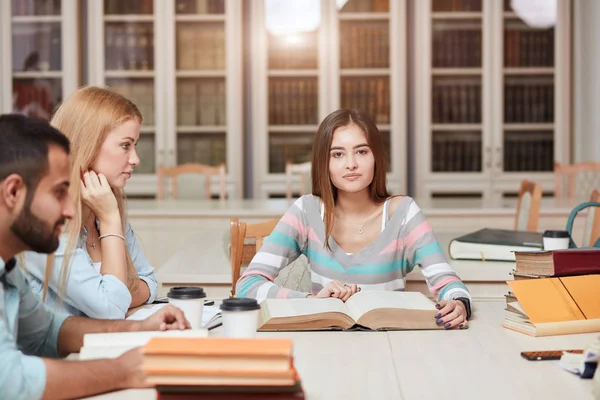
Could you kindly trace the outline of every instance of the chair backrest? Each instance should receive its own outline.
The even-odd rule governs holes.
[[[517,211],[515,221],[515,230],[537,231],[539,219],[539,213],[541,204],[542,190],[541,185],[523,179],[520,189],[518,198]]]
[[[238,218],[230,218],[231,247],[231,262],[232,280],[231,297],[235,296],[235,286],[241,275],[241,270],[243,265],[248,265],[263,243],[263,239],[271,233],[279,221],[279,219],[273,219],[262,223],[250,224],[240,222]],[[245,239],[251,239],[253,242],[247,244]]]
[[[561,164],[555,162],[554,167],[555,189],[555,198],[572,199],[582,200],[587,198],[588,194],[593,190],[600,187],[600,162],[587,162],[572,164]]]
[[[217,176],[219,179],[219,199],[224,200],[226,196],[226,179],[225,164],[221,164],[217,166],[213,166],[193,163],[189,163],[171,167],[158,166],[158,182],[157,199],[165,199],[165,182],[168,177],[171,181],[171,199],[177,199],[177,178],[183,174],[199,174],[204,176],[205,180],[205,197],[211,200],[211,185],[212,177]]]
[[[286,164],[285,176],[286,182],[286,199],[292,199],[293,190],[294,176],[300,176],[300,193],[301,195],[309,193],[311,190],[311,162],[307,162],[298,164],[294,164],[289,161]]]
[[[588,213],[584,231],[584,235],[583,242],[585,246],[593,246],[600,237],[600,209],[597,207],[590,207]],[[590,197],[590,201],[593,202],[600,203],[600,191],[594,189]]]

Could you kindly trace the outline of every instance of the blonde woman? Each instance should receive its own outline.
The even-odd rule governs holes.
[[[157,291],[157,283],[152,267],[144,256],[139,243],[126,219],[124,188],[135,167],[140,161],[135,149],[140,133],[142,115],[134,104],[120,95],[100,87],[85,87],[80,89],[62,103],[50,123],[71,140],[71,184],[69,193],[75,201],[76,209],[74,217],[67,224],[57,251],[50,256],[29,252],[24,255],[24,268],[28,272],[33,290],[42,296],[48,305],[74,315],[85,315],[92,318],[123,319],[128,309],[154,301]]]

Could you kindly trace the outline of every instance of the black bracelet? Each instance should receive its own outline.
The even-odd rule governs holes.
[[[464,304],[467,314],[466,318],[468,321],[471,317],[471,310],[470,301],[468,298],[462,297],[460,297],[453,300],[458,300],[462,302]]]

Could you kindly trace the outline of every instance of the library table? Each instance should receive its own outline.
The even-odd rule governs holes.
[[[295,364],[300,376],[308,400],[398,399],[521,399],[592,399],[592,380],[584,380],[559,368],[554,361],[527,361],[520,356],[520,351],[583,348],[594,340],[597,334],[585,334],[535,338],[502,328],[504,302],[474,302],[474,317],[468,330],[405,331],[383,332],[258,332],[259,337],[288,337],[293,339]],[[105,400],[154,400],[157,394],[151,389],[138,390],[126,390],[94,397]],[[222,327],[210,332],[210,336],[222,336]]]

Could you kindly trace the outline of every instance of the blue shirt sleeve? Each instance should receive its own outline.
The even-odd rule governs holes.
[[[126,236],[129,254],[130,254],[133,264],[137,271],[140,279],[144,281],[148,286],[150,295],[146,303],[151,303],[155,300],[157,295],[158,283],[154,273],[154,269],[149,262],[143,253],[140,242],[137,239],[133,230],[129,224],[126,225]]]
[[[36,356],[58,357],[57,347],[59,330],[67,316],[55,313],[45,307],[36,295],[32,293],[23,272],[17,268],[12,272],[7,280],[11,286],[4,287],[0,285],[0,311],[6,313],[7,320],[0,318],[0,370],[0,399],[28,399],[41,398],[46,384],[46,369],[43,360]],[[5,324],[16,311],[18,324],[16,343],[10,327]]]

